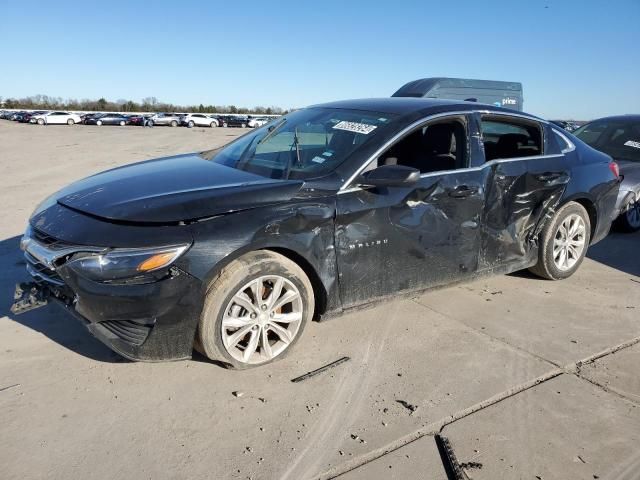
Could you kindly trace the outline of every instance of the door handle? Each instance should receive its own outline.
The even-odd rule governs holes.
[[[461,185],[449,191],[449,196],[455,198],[464,198],[472,196],[479,192],[479,187],[472,187],[465,185]]]
[[[560,180],[563,180],[568,179],[567,175],[563,173],[559,173],[545,172],[547,173],[540,174],[535,176],[536,179],[541,182],[545,183],[549,183],[556,182]]]

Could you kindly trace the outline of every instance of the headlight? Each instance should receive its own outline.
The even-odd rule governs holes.
[[[188,249],[189,245],[179,245],[175,246],[145,249],[115,249],[103,254],[79,253],[65,265],[80,275],[95,281],[107,281],[139,276],[168,267]]]

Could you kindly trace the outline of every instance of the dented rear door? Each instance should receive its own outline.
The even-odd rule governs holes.
[[[485,202],[486,169],[463,169],[448,173],[423,175],[416,185],[409,187],[354,189],[340,193],[337,201],[336,242],[341,296],[344,307],[364,303],[373,298],[387,296],[399,291],[405,291],[445,284],[472,275],[477,269],[480,244],[480,224]]]
[[[568,155],[559,151],[555,143],[549,140],[552,131],[543,124],[544,140],[544,155],[493,161],[487,167],[491,174],[488,190],[485,217],[483,222],[482,243],[479,265],[481,272],[498,268],[512,270],[526,268],[537,261],[538,236],[546,221],[552,216],[559,204],[571,179],[571,173],[574,160]]]

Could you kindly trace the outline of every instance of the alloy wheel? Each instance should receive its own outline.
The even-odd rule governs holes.
[[[257,364],[266,362],[282,354],[297,336],[303,317],[303,302],[299,290],[290,280],[278,275],[260,276],[246,284],[235,293],[224,310],[222,322],[222,341],[227,352],[237,361],[249,364]]]
[[[565,218],[559,227],[556,233],[553,244],[553,255],[555,266],[562,271],[569,271],[580,259],[586,244],[586,228],[585,223],[581,216],[576,214],[572,214]]]

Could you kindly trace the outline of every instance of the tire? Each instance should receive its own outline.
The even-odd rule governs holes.
[[[154,125],[154,121],[152,120],[148,120],[147,125],[149,127],[153,127]]]
[[[244,128],[242,129],[246,128],[246,124],[244,123],[242,123],[241,126],[241,128]]]
[[[210,128],[218,127],[216,126],[218,126],[216,122],[211,122],[210,126],[209,124]]]
[[[277,253],[264,250],[249,253],[231,262],[208,286],[197,334],[196,348],[210,359],[219,362],[232,369],[246,369],[264,365],[287,355],[301,336],[306,326],[314,315],[315,301],[312,285],[304,272],[296,263]],[[276,280],[282,286],[279,298],[283,300],[287,295],[294,298],[270,312],[270,286],[275,288]],[[254,312],[235,303],[236,294],[242,293],[251,308],[257,302],[262,308],[255,306]],[[298,317],[295,321],[274,323],[274,315],[287,315]],[[260,301],[256,302],[253,293],[258,282],[264,290]],[[225,347],[225,342],[233,341],[233,334],[241,334],[236,343]],[[255,337],[248,359],[243,358]],[[234,321],[241,326],[228,325]],[[264,347],[265,338],[269,348]]]
[[[44,123],[44,119],[37,119],[37,124],[40,125],[44,125],[45,121]]]
[[[72,126],[73,126],[75,122],[74,121],[73,119],[68,119],[67,121],[67,125]]]
[[[97,120],[96,123],[97,126],[102,126],[103,124],[104,123],[100,120]]]
[[[119,124],[120,127],[125,126],[126,122],[124,121],[120,121]]]
[[[171,121],[170,126],[173,127],[177,127],[178,124],[177,121],[173,120],[175,121]]]
[[[632,233],[640,230],[640,201],[632,201],[626,205],[625,210],[615,221],[615,226],[617,230],[627,233]]]
[[[591,238],[591,227],[589,215],[583,206],[575,202],[569,202],[560,208],[543,229],[539,238],[539,252],[538,263],[529,270],[536,275],[549,280],[559,280],[567,278],[575,273],[583,261],[589,246]],[[568,227],[576,225],[575,235],[563,235],[561,228]],[[581,220],[583,228],[579,228],[580,224],[577,219]],[[575,246],[582,242],[581,249]],[[571,234],[571,228],[567,231]],[[570,245],[563,248],[562,245]],[[571,220],[576,220],[575,224]]]
[[[195,124],[193,121],[189,121],[187,125],[189,129],[190,128],[192,128],[196,125]]]
[[[225,122],[224,121],[222,125],[224,128],[228,127],[228,124]]]

